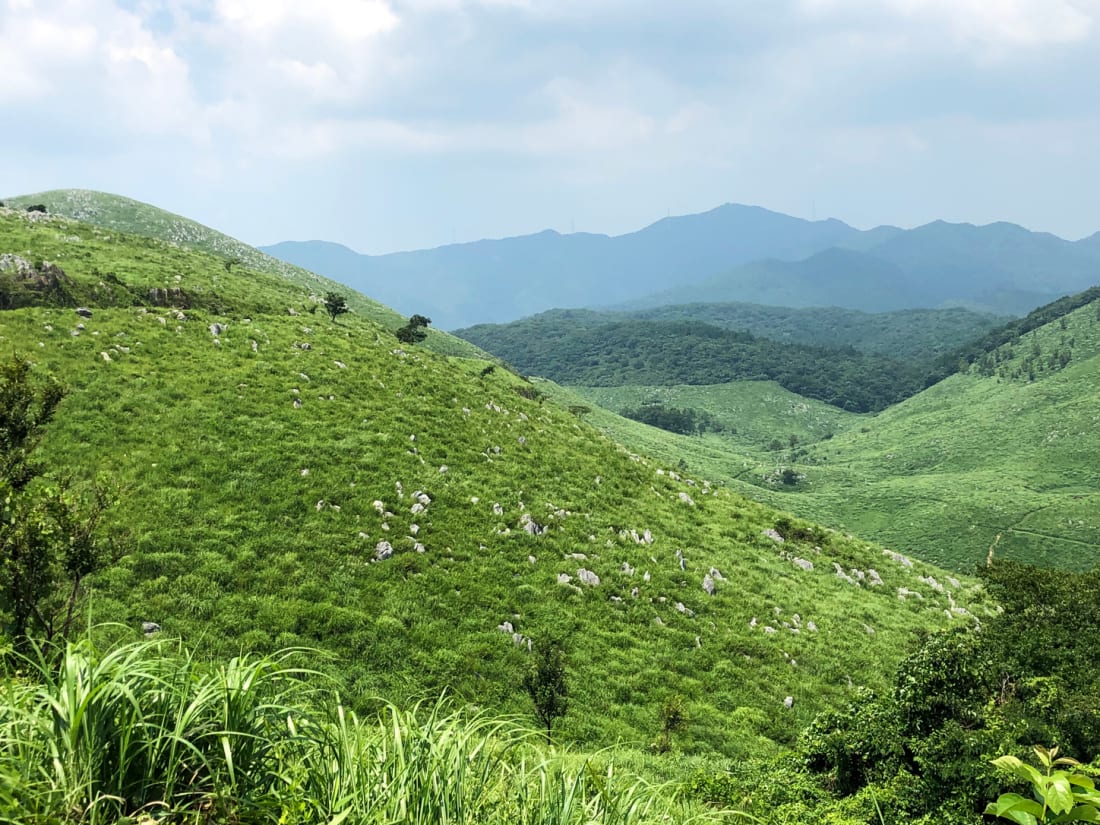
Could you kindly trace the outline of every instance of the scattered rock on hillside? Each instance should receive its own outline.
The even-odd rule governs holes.
[[[833,564],[837,578],[852,584],[857,584],[856,580],[846,573],[844,571],[841,565],[834,561]]]
[[[225,332],[226,328],[225,326],[219,323],[213,323],[209,326],[209,330],[212,336],[216,337],[221,335]]]
[[[79,307],[75,309],[76,314],[84,318],[91,318],[93,314],[89,308],[85,307]]]
[[[375,558],[380,561],[388,559],[392,556],[394,551],[392,545],[387,541],[384,540],[377,543],[375,550]]]
[[[588,586],[595,587],[600,585],[600,580],[597,574],[584,568],[582,568],[577,570],[577,578],[583,583]]]
[[[533,536],[537,536],[542,535],[548,532],[549,528],[548,526],[541,525],[534,520],[529,514],[524,513],[520,521],[521,525],[525,532]]]
[[[792,559],[793,564],[806,571],[811,571],[815,568],[812,562],[801,558],[797,558]]]
[[[887,549],[883,549],[883,554],[889,557],[902,566],[910,568],[914,566],[912,560],[902,554]]]
[[[694,506],[695,504],[694,500],[685,492],[678,492],[678,497],[681,502],[690,506]]]
[[[771,539],[777,543],[781,544],[785,543],[784,537],[773,528],[768,528],[761,532],[763,536]]]
[[[712,577],[708,574],[703,577],[702,588],[708,595],[713,595],[715,591],[715,583]]]
[[[944,592],[944,588],[933,576],[921,576],[918,580],[929,586],[934,591],[938,593]]]
[[[150,621],[143,621],[141,624],[142,631],[147,637],[161,631],[161,627],[158,623]]]

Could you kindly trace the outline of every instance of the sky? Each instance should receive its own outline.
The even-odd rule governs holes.
[[[938,219],[984,223],[1002,220],[1076,239],[1100,230],[1100,0],[312,0],[0,0],[0,196],[74,187],[115,192],[177,212],[253,244],[324,238],[372,254],[556,229],[621,235],[666,216],[702,212],[728,202],[752,204],[809,219],[838,218],[862,229],[885,223],[908,227]]]

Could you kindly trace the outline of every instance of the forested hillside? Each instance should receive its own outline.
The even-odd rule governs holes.
[[[455,334],[500,357],[524,373],[546,377],[563,384],[597,386],[712,384],[749,380],[773,380],[790,391],[854,412],[878,411],[913,394],[924,386],[925,374],[920,366],[883,356],[774,341],[696,321],[613,321],[591,326],[579,326],[566,314],[537,316],[502,326],[487,325],[458,330]]]

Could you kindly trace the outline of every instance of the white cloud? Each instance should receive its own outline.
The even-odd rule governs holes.
[[[909,33],[924,40],[930,35],[940,35],[957,48],[979,47],[996,51],[1017,48],[1036,48],[1081,42],[1095,35],[1100,21],[1100,4],[1093,0],[873,0],[798,0],[801,11],[819,19],[839,18],[858,28],[893,16],[893,25],[918,26]]]
[[[217,0],[216,15],[239,34],[258,37],[267,40],[277,40],[280,35],[291,31],[319,35],[325,39],[354,44],[391,29],[398,24],[398,18],[384,0],[314,0],[308,4],[297,0]]]

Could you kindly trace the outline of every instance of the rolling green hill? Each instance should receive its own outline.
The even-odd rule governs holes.
[[[1100,561],[1100,486],[1097,388],[1100,384],[1100,300],[1095,300],[998,348],[987,363],[980,362],[899,405],[809,451],[807,506],[794,508],[806,513],[831,513],[829,521],[894,544],[922,558],[963,569],[977,562],[999,534],[998,554],[1035,563],[1084,569]]]
[[[238,266],[256,272],[278,276],[281,280],[299,288],[294,294],[300,304],[303,296],[322,296],[331,290],[348,296],[351,309],[393,331],[406,320],[388,307],[350,290],[344,285],[266,254],[222,233],[191,220],[147,204],[117,195],[87,190],[65,189],[6,198],[2,201],[15,210],[32,205],[45,205],[49,215],[59,215],[106,230],[117,231],[165,241],[173,247],[204,252],[221,259],[228,269]],[[477,357],[485,355],[462,340],[431,329],[427,345],[431,348],[447,354]],[[139,267],[133,274],[135,283],[169,289],[175,285],[172,278],[155,281]],[[71,247],[63,254],[60,247],[46,245],[42,253],[51,260],[60,260],[57,255],[81,256]],[[109,239],[109,235],[99,234],[95,240]],[[49,222],[46,216],[38,216],[37,220]]]
[[[1047,322],[1008,338],[998,333],[971,354],[975,362],[964,371],[874,416],[858,416],[822,408],[772,386],[739,382],[711,387],[660,386],[588,387],[553,390],[566,404],[602,404],[617,412],[647,399],[702,411],[725,424],[723,431],[690,437],[663,432],[594,408],[584,416],[624,443],[730,483],[752,497],[884,543],[903,552],[960,570],[971,570],[996,542],[998,555],[1039,564],[1085,570],[1100,560],[1100,513],[1096,389],[1100,384],[1100,301],[1089,291],[1064,302],[1062,316],[1039,311]],[[787,467],[802,478],[789,486],[777,480]]]
[[[309,301],[302,286],[195,250],[59,218],[0,209],[0,258],[30,262],[30,270],[7,268],[31,292],[51,260],[65,271],[54,279],[91,310],[88,318],[38,292],[36,302],[0,313],[0,348],[30,355],[36,374],[54,372],[70,387],[41,449],[51,468],[75,478],[101,477],[117,492],[105,525],[122,557],[90,581],[89,620],[122,622],[134,636],[147,620],[212,656],[304,645],[329,651],[337,658],[313,663],[335,675],[345,696],[361,706],[376,694],[402,700],[445,692],[495,712],[528,713],[519,677],[529,664],[528,640],[564,638],[574,701],[559,730],[565,739],[589,744],[648,743],[656,733],[661,702],[682,695],[691,722],[680,738],[685,749],[734,755],[765,752],[791,738],[820,710],[843,702],[857,684],[881,687],[915,630],[970,623],[988,608],[973,582],[807,523],[622,448],[524,381],[481,360],[450,357],[399,344],[387,329],[360,313],[339,318],[286,312]],[[169,290],[161,305],[141,300],[151,290]]]

